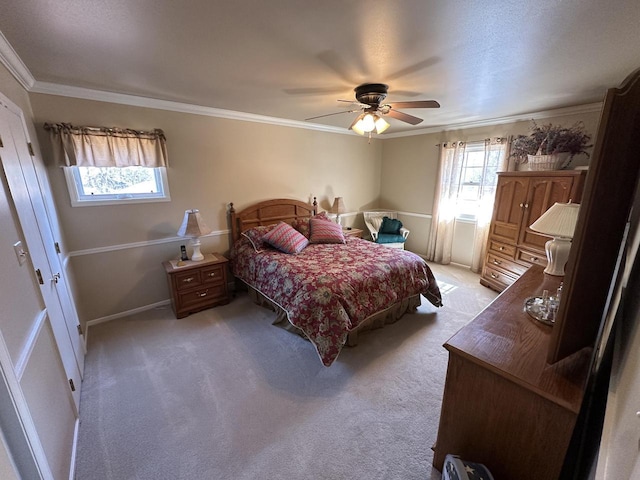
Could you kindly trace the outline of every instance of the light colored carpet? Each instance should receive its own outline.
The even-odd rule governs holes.
[[[176,320],[168,306],[91,327],[82,394],[76,480],[247,479],[368,479],[439,479],[441,474],[431,467],[448,356],[442,344],[495,297],[495,293],[479,285],[478,276],[460,267],[431,265],[443,291],[444,307],[438,310],[425,300],[417,313],[406,315],[395,324],[361,334],[358,347],[344,349],[332,367],[323,367],[311,343],[270,323],[275,314],[252,303],[242,292],[229,304]]]

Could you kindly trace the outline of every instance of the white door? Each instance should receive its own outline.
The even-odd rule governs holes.
[[[0,149],[0,159],[27,244],[24,249],[31,258],[35,273],[51,323],[57,345],[69,382],[69,386],[77,411],[79,406],[81,381],[81,375],[73,342],[78,340],[77,330],[71,335],[66,321],[56,286],[60,281],[60,270],[53,271],[49,263],[43,238],[39,227],[38,216],[44,214],[42,199],[32,203],[24,173],[20,161],[22,147],[18,144],[22,140],[19,134],[17,143],[14,139],[17,120],[21,125],[20,118],[4,105],[0,105],[0,135],[2,142]]]

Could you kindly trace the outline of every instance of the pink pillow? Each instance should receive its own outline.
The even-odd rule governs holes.
[[[341,225],[323,219],[315,218],[310,219],[310,228],[311,232],[310,239],[310,243],[345,243],[345,241]]]
[[[291,223],[292,227],[308,238],[310,237],[310,218],[297,218]],[[326,212],[321,212],[312,218],[322,219],[328,221],[333,221],[327,216]]]
[[[309,244],[309,240],[303,235],[288,224],[281,222],[276,225],[274,229],[269,232],[263,237],[263,241],[286,253],[298,253],[304,249]]]
[[[265,248],[264,235],[272,230],[276,227],[276,223],[272,225],[264,226],[258,226],[250,229],[242,233],[242,235],[249,239],[255,251],[259,253]]]

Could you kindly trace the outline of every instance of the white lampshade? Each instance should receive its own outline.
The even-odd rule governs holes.
[[[346,212],[346,208],[342,197],[336,197],[332,206],[330,212],[336,214],[336,223],[340,223],[340,218],[339,218],[341,214]]]
[[[199,237],[211,233],[212,231],[204,222],[201,217],[198,209],[185,210],[183,221],[177,233],[179,236],[192,238],[193,253],[191,259],[193,261],[200,261],[204,259],[204,255],[200,252],[200,242]]]
[[[564,275],[564,267],[568,258],[577,221],[580,204],[567,203],[556,203],[550,208],[531,225],[530,229],[544,235],[553,237],[553,240],[549,240],[545,245],[545,249],[548,261],[548,265],[544,272],[551,275],[561,276]]]

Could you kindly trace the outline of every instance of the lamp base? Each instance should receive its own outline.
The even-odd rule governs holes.
[[[192,241],[193,253],[191,257],[191,261],[200,261],[204,260],[204,255],[201,253],[200,248],[201,244],[199,238],[193,238]]]
[[[554,276],[564,276],[565,272],[564,268],[568,258],[571,246],[571,239],[556,237],[546,242],[545,247],[548,263],[547,267],[545,268],[544,273]]]

